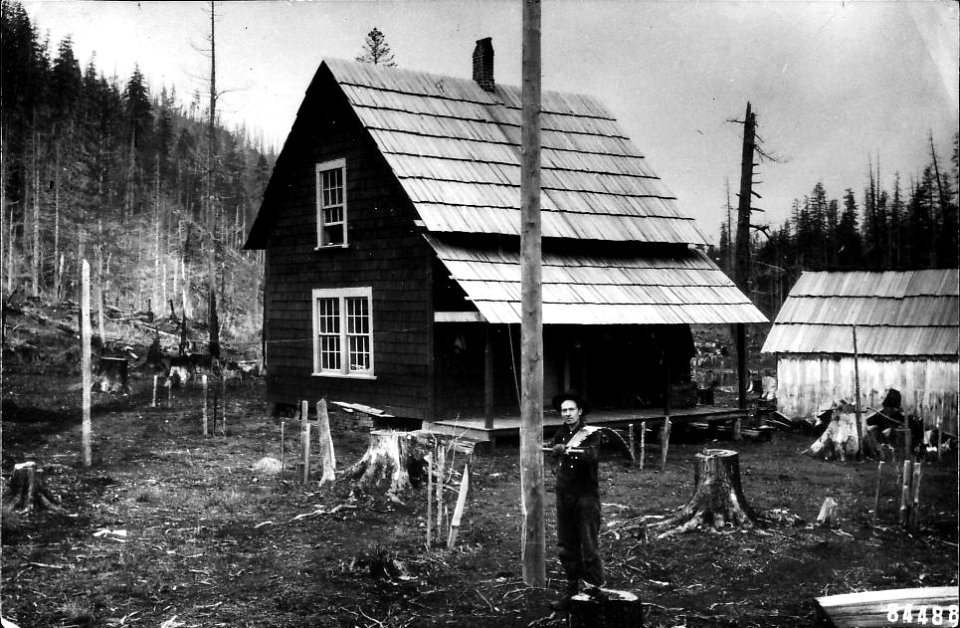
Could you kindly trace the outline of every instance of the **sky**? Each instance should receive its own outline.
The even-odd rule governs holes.
[[[897,173],[905,186],[929,163],[931,133],[940,164],[949,164],[954,136],[960,125],[960,3],[936,0],[871,0],[802,2],[797,0],[710,1],[542,0],[542,89],[591,95],[604,102],[681,205],[715,242],[726,215],[728,184],[731,204],[736,209],[743,129],[732,120],[742,120],[748,100],[752,105],[764,151],[778,159],[758,167],[755,207],[765,210],[753,222],[779,225],[788,218],[792,202],[809,194],[818,181],[824,185],[828,198],[841,200],[848,187],[861,202],[871,166],[889,190]],[[520,0],[258,1],[216,3],[217,83],[223,122],[261,133],[269,145],[282,146],[313,74],[324,58],[352,59],[362,54],[365,35],[375,26],[383,32],[400,68],[465,78],[471,77],[471,57],[476,39],[493,37],[496,82],[519,86],[521,73],[522,6]],[[162,85],[175,88],[183,102],[208,90],[209,3],[189,2],[115,2],[72,0],[21,0],[34,25],[50,39],[51,52],[69,34],[82,67],[92,60],[101,72],[125,82],[137,64],[156,93]]]

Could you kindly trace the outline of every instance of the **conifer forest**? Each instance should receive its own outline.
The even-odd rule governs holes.
[[[262,254],[240,250],[249,219],[254,216],[274,160],[246,128],[224,129],[216,115],[216,88],[211,84],[209,94],[182,94],[173,86],[150,86],[137,68],[129,77],[106,76],[93,59],[82,68],[69,37],[55,44],[41,39],[40,30],[19,3],[2,1],[2,131],[3,293],[9,298],[19,295],[54,302],[77,302],[81,260],[87,260],[91,268],[94,307],[169,315],[207,323],[210,308],[217,313],[223,339],[252,340],[259,332]],[[211,49],[197,52],[197,67],[209,67]]]

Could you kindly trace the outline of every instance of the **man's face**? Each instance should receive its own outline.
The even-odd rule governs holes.
[[[582,410],[574,400],[564,400],[561,405],[561,416],[564,424],[571,428],[578,423],[582,414]]]

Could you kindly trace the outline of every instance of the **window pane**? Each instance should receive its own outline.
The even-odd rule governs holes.
[[[340,340],[339,336],[320,336],[320,368],[326,370],[340,370],[341,366],[340,357]]]
[[[370,355],[369,336],[349,336],[350,351],[349,360],[351,370],[360,370],[365,371],[370,369]]]
[[[324,238],[323,245],[332,245],[343,244],[344,240],[343,235],[344,230],[342,223],[324,228]]]

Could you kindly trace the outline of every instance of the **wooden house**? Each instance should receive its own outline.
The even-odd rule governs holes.
[[[929,430],[941,421],[944,432],[957,435],[957,396],[960,378],[958,367],[958,337],[960,333],[960,276],[957,269],[872,272],[804,272],[788,295],[761,350],[777,354],[777,408],[788,417],[810,420],[841,398],[854,403],[856,390],[855,374],[858,370],[861,406],[879,409],[888,389],[900,391],[904,413],[922,416]]]
[[[476,43],[473,80],[336,60],[322,61],[309,87],[271,177],[245,247],[266,250],[264,325],[269,400],[281,405],[321,398],[371,406],[386,415],[426,421],[486,416],[486,423],[518,413],[520,292],[520,89],[493,82],[493,50],[488,38]],[[665,403],[664,377],[678,382],[688,375],[693,348],[689,325],[763,322],[764,318],[698,247],[707,241],[604,106],[585,95],[542,93],[542,180],[544,393],[547,403],[554,394],[573,387],[589,397],[596,409],[637,408]]]

